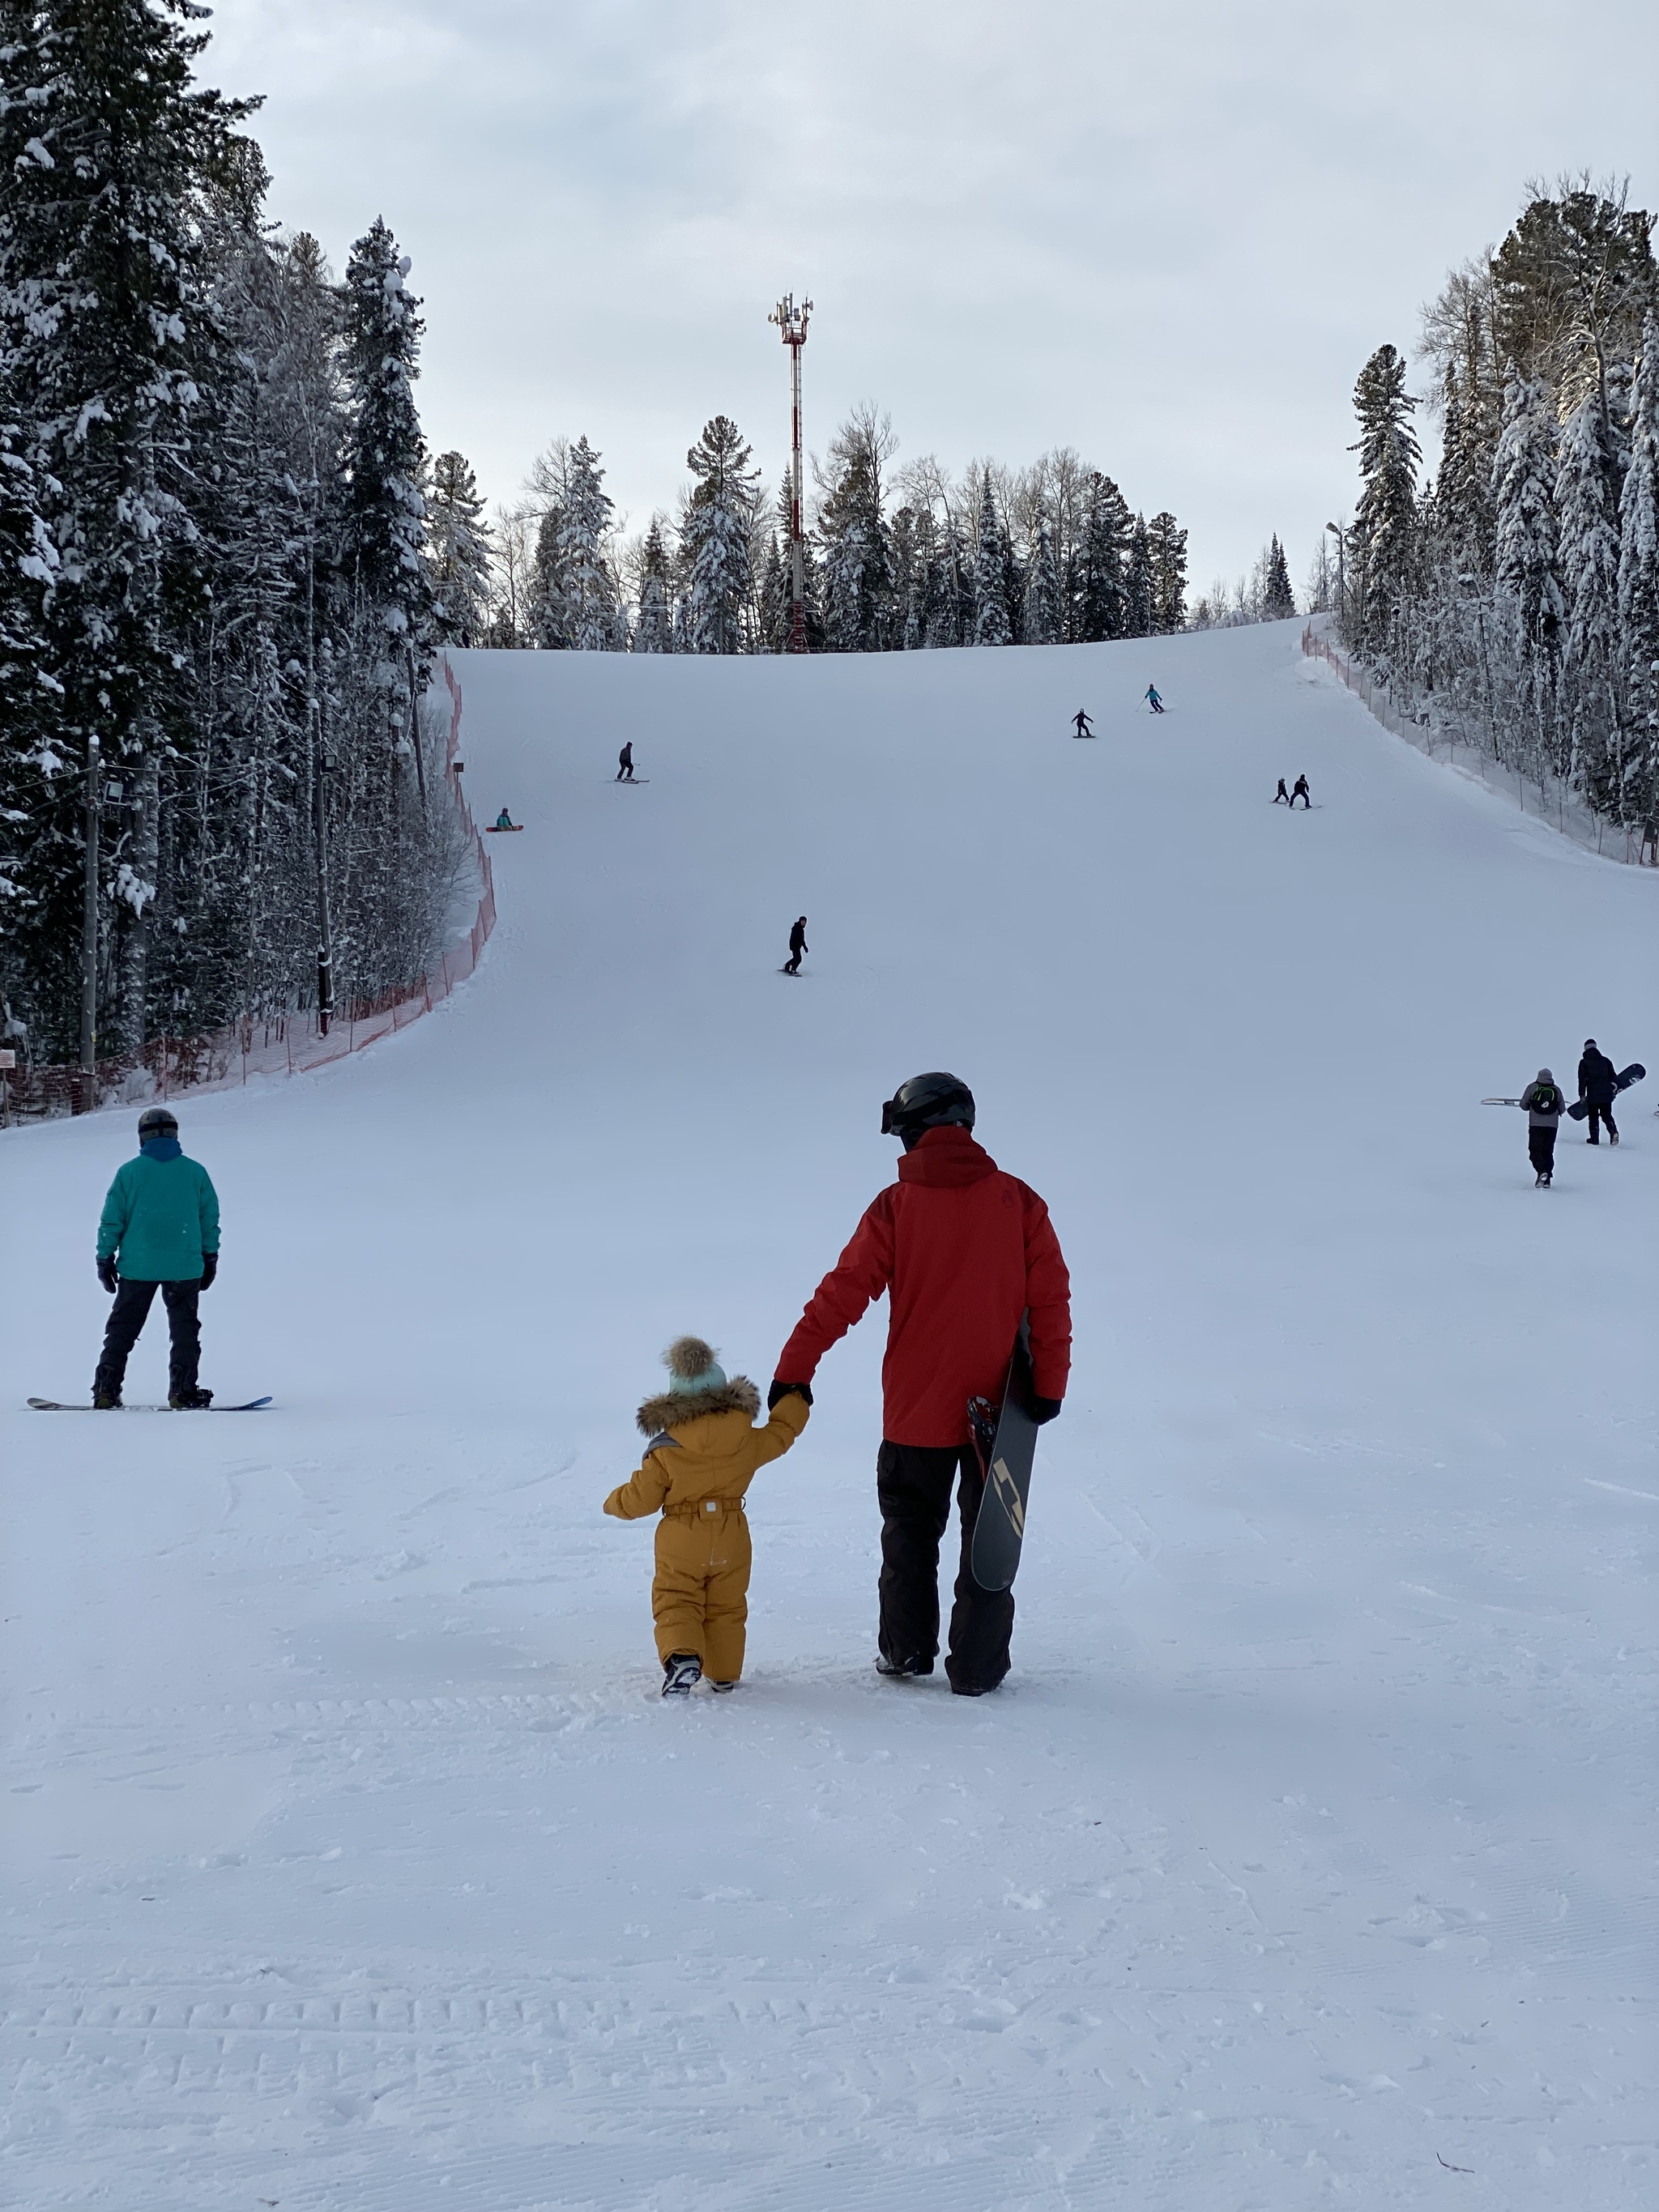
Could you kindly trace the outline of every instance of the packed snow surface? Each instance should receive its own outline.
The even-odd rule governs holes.
[[[494,843],[501,921],[479,974],[429,1020],[321,1075],[185,1101],[183,1136],[221,1191],[223,1272],[204,1304],[204,1381],[224,1398],[276,1394],[261,1416],[7,1415],[10,2206],[311,2212],[842,2212],[1620,2208],[1655,2202],[1652,1543],[1656,1524],[1656,1083],[1626,1097],[1617,1151],[1564,1124],[1555,1188],[1534,1192],[1522,1115],[1480,1106],[1550,1065],[1571,1091],[1582,1040],[1652,1064],[1657,877],[1595,860],[1382,732],[1280,626],[1133,646],[792,661],[460,654],[466,781],[482,819],[507,802],[526,833]],[[1039,1449],[1010,1681],[982,1701],[873,1674],[880,1314],[829,1357],[804,1442],[756,1481],[750,1671],[735,1697],[664,1703],[648,1621],[651,1529],[601,1518],[669,1338],[690,1329],[763,1382],[803,1302],[894,1166],[878,1107],[904,1076],[936,1066],[970,1080],[988,1150],[1048,1198],[1074,1275],[1077,1364],[1066,1408]],[[84,1395],[106,1304],[91,1265],[99,1202],[134,1138],[125,1110],[5,1137],[4,1396]],[[129,1373],[130,1398],[166,1395],[159,1308]],[[1316,809],[1289,817],[1270,794],[1305,769]],[[799,981],[777,973],[803,909],[811,951]],[[645,787],[611,781],[629,736]]]

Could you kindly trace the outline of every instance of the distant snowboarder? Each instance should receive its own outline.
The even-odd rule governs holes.
[[[1092,737],[1093,732],[1090,718],[1085,710],[1079,709],[1074,719],[1074,736],[1079,739]]]
[[[1302,799],[1305,811],[1310,810],[1310,787],[1305,775],[1299,775],[1292,788],[1289,803],[1291,811],[1294,811],[1295,801],[1298,797]]]
[[[1594,1038],[1586,1040],[1577,1073],[1579,1099],[1588,1104],[1589,1144],[1598,1145],[1598,1120],[1605,1122],[1611,1145],[1617,1146],[1620,1140],[1611,1109],[1619,1087],[1617,1072],[1612,1060],[1600,1051]]]
[[[1277,789],[1273,803],[1280,803],[1290,804],[1290,798],[1285,781],[1282,776],[1278,779]]]
[[[803,914],[792,927],[789,939],[789,957],[781,972],[793,975],[799,975],[802,957],[809,949],[805,936],[806,918]]]
[[[623,747],[619,754],[619,767],[616,781],[633,782],[635,779],[632,742],[629,740]]]
[[[511,820],[509,809],[505,806],[501,810],[494,826],[498,830],[503,831],[514,830],[516,826]]]
[[[97,1270],[101,1286],[115,1297],[93,1384],[93,1406],[99,1410],[119,1410],[127,1360],[160,1287],[170,1327],[169,1406],[178,1411],[206,1409],[213,1394],[198,1387],[199,1335],[198,1298],[216,1276],[220,1234],[217,1196],[206,1169],[181,1153],[176,1118],[166,1107],[151,1107],[138,1118],[139,1154],[119,1169],[106,1197],[97,1237]]]
[[[1145,696],[1154,714],[1162,714],[1164,711],[1161,697],[1154,684],[1149,685]]]
[[[1544,1066],[1522,1093],[1519,1103],[1528,1111],[1528,1155],[1535,1172],[1535,1187],[1551,1188],[1554,1154],[1559,1122],[1566,1103],[1548,1067]]]

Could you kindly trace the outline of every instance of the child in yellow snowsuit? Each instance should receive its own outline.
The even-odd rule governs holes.
[[[663,1695],[688,1694],[705,1671],[716,1692],[734,1689],[743,1666],[751,1549],[743,1498],[754,1474],[792,1447],[809,1419],[810,1396],[799,1385],[779,1397],[764,1428],[752,1425],[760,1408],[759,1390],[746,1376],[726,1377],[709,1346],[694,1337],[678,1339],[664,1357],[671,1376],[667,1391],[647,1399],[638,1410],[638,1427],[649,1441],[641,1468],[605,1500],[605,1513],[626,1521],[661,1510],[656,1537],[653,1606],[657,1647],[665,1671]]]

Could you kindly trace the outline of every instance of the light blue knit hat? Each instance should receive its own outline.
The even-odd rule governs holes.
[[[694,1395],[726,1387],[728,1378],[716,1360],[713,1346],[690,1335],[677,1339],[663,1357],[670,1372],[669,1394],[675,1396]]]

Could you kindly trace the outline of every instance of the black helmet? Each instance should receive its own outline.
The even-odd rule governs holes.
[[[901,1085],[893,1098],[883,1103],[882,1133],[899,1135],[908,1149],[927,1129],[944,1126],[957,1126],[971,1131],[975,1120],[975,1103],[970,1091],[958,1078],[943,1071],[918,1075]]]
[[[141,1144],[154,1138],[177,1137],[179,1125],[172,1111],[164,1106],[155,1106],[145,1109],[139,1118],[137,1127]]]

